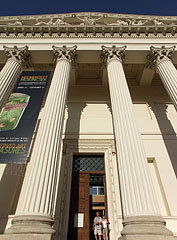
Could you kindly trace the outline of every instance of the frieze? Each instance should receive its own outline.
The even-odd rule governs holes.
[[[175,36],[177,33],[177,17],[171,17],[134,15],[99,13],[72,13],[68,14],[36,15],[30,16],[4,17],[0,17],[0,37],[7,37],[9,36],[14,37],[23,37],[27,36],[38,37],[94,37],[100,37],[104,36],[111,37],[123,36],[127,37],[136,36],[158,36],[159,33],[162,36]]]
[[[0,17],[0,25],[19,26],[43,26],[47,25],[48,26],[66,25],[79,26],[79,25],[84,26],[105,25],[118,26],[145,26],[143,25],[150,26],[154,26],[173,25],[177,26],[177,17],[155,16],[132,15],[117,14],[99,13],[73,13],[69,14],[64,14],[42,15],[25,16],[9,17]]]

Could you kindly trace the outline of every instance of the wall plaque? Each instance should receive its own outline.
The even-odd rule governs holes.
[[[75,213],[74,216],[74,227],[84,227],[84,213]]]

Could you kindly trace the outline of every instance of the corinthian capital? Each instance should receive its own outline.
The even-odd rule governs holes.
[[[76,52],[77,47],[76,45],[72,47],[67,47],[64,45],[61,47],[52,46],[54,54],[54,57],[56,61],[62,60],[66,60],[70,62],[74,62],[76,55],[77,57]]]
[[[149,67],[152,68],[156,68],[158,65],[159,64],[164,61],[168,61],[171,60],[172,57],[175,50],[175,46],[169,47],[161,46],[163,47],[159,48],[151,46],[150,48],[150,52],[147,57],[147,58],[149,62]]]
[[[9,59],[11,59],[15,61],[17,61],[21,63],[28,62],[30,58],[30,55],[28,51],[28,46],[20,47],[15,46],[13,47],[9,47],[3,46],[5,53]]]
[[[121,62],[123,61],[125,52],[126,46],[120,47],[116,47],[114,44],[112,47],[108,47],[102,46],[102,53],[101,57],[103,58],[104,63],[108,64],[110,61],[115,60],[119,60]]]

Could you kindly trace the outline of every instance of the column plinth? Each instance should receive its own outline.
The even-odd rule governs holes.
[[[8,59],[4,67],[3,68],[0,73],[0,109],[3,107],[9,96],[12,90],[16,83],[21,72],[23,63],[29,60],[30,55],[29,55],[27,46],[19,48],[15,46],[13,47],[8,47],[4,46],[4,50],[8,58]]]
[[[58,175],[58,165],[60,149],[60,145],[62,132],[65,104],[69,82],[71,66],[71,63],[75,55],[76,47],[71,48],[61,47],[63,48],[53,47],[53,48],[56,59],[56,65],[44,109],[44,117],[41,119],[34,145],[29,164],[28,164],[17,208],[14,219],[12,221],[12,226],[6,232],[6,234],[53,234],[56,232],[52,227],[55,202],[56,186]]]
[[[124,227],[121,233],[122,237],[121,236],[119,240],[160,240],[174,240],[174,238],[172,232],[165,227],[166,224],[162,217],[158,216],[154,216],[142,215],[143,216],[126,217],[123,222],[123,227]]]
[[[123,225],[124,227],[121,239],[147,239],[144,237],[148,235],[148,239],[157,239],[152,237],[159,235],[163,239],[163,233],[165,232],[164,236],[172,236],[171,232],[165,228],[163,219],[160,214],[150,174],[143,144],[136,122],[133,110],[133,106],[123,68],[122,61],[126,47],[116,48],[114,45],[111,49],[104,46],[102,47],[103,53],[102,55],[107,66],[108,77],[111,101],[112,112],[114,131],[117,156],[120,187],[122,207],[123,217]],[[153,223],[157,227],[152,227]],[[149,233],[153,230],[153,234]]]
[[[148,56],[149,63],[149,67],[154,68],[157,73],[158,73],[167,92],[169,96],[169,97],[174,105],[174,106],[177,111],[177,71],[171,60],[172,57],[175,50],[175,47],[176,46],[167,48],[163,46],[160,48],[158,48],[151,46],[149,55]]]

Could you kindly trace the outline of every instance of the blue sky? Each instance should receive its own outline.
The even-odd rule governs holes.
[[[177,0],[101,0],[43,0],[1,0],[0,12],[0,16],[17,15],[43,14],[59,13],[93,11],[98,12],[110,12],[117,13],[134,14],[157,15],[162,15],[177,16]]]

